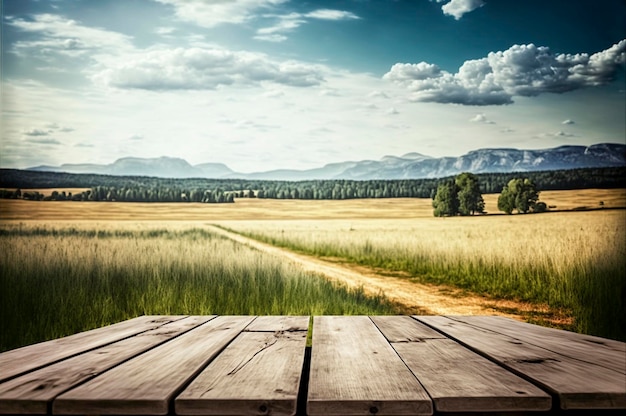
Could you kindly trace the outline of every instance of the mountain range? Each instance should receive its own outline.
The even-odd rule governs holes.
[[[172,178],[232,178],[274,180],[349,179],[356,180],[383,179],[414,179],[447,177],[463,172],[479,173],[554,170],[582,168],[613,167],[626,166],[626,144],[603,143],[589,146],[566,145],[554,148],[535,150],[523,150],[511,148],[490,148],[475,150],[458,157],[444,157],[436,158],[417,153],[409,153],[402,156],[386,156],[379,160],[350,161],[328,164],[322,167],[308,170],[290,170],[286,169],[252,173],[239,173],[220,163],[207,163],[192,165],[183,159],[170,157],[148,158],[124,157],[110,164],[64,164],[60,166],[36,166],[27,170],[57,172],[102,174],[122,176],[150,176]]]

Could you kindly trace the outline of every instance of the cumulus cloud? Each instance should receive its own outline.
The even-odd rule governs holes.
[[[477,123],[490,124],[494,124],[496,123],[492,121],[487,118],[483,113],[478,113],[480,114],[477,114],[469,120],[469,121]]]
[[[532,97],[544,93],[562,93],[587,87],[602,86],[614,80],[619,69],[626,61],[626,39],[605,50],[591,55],[585,53],[573,54],[552,54],[548,47],[538,47],[533,44],[523,45],[514,45],[506,51],[492,52],[485,58],[466,61],[455,74],[444,70],[433,64],[422,62],[417,64],[397,63],[382,78],[406,87],[411,94],[409,99],[413,101],[463,104],[464,105],[499,105],[512,103],[514,96]]]
[[[395,115],[399,114],[399,112],[395,107],[391,107],[387,109],[386,113],[389,115]]]
[[[241,24],[251,19],[259,10],[270,9],[290,0],[226,0],[216,1],[194,0],[155,0],[158,2],[173,6],[175,10],[175,14],[178,19],[196,24],[199,26],[210,28],[226,23],[235,24]]]
[[[567,119],[562,122],[563,125],[570,125],[575,124],[575,121],[571,120],[572,119]]]
[[[93,80],[117,88],[156,90],[211,89],[228,85],[254,85],[264,82],[300,87],[320,85],[324,80],[324,68],[319,65],[307,64],[295,61],[275,61],[263,54],[241,51],[232,51],[215,48],[195,48],[158,49],[139,52],[125,60],[116,62],[93,76]]]
[[[442,10],[445,15],[452,16],[457,20],[461,19],[464,14],[471,12],[485,5],[485,2],[482,0],[451,0],[442,6]],[[444,2],[446,0],[437,0],[438,3]]]
[[[129,137],[128,136],[128,140],[135,141],[140,141],[144,139],[144,136],[140,134],[134,134]]]
[[[256,35],[254,39],[273,42],[281,42],[287,40],[286,34],[291,32],[309,21],[309,19],[327,20],[336,21],[343,20],[360,19],[357,15],[347,11],[328,9],[319,9],[305,14],[297,13],[291,13],[283,15],[267,15],[264,17],[273,17],[278,18],[278,22],[272,26],[261,28],[257,30]]]

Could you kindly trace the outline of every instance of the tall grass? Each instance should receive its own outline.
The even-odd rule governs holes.
[[[288,263],[211,234],[199,228],[149,228],[120,226],[107,228],[79,227],[55,227],[5,226],[0,229],[0,351],[101,326],[143,314],[385,314],[396,313],[395,307],[382,297],[368,297],[361,291],[338,287],[317,276],[304,273]]]
[[[567,311],[573,318],[573,331],[626,340],[626,211],[609,211],[463,218],[401,220],[278,222],[242,222],[224,223],[227,227],[272,244],[323,257],[336,257],[358,264],[408,273],[416,281],[448,284],[498,298],[513,299],[548,305],[552,308]]]

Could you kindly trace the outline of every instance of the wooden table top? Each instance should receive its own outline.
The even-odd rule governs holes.
[[[556,412],[568,410],[626,409],[626,343],[532,325],[501,317],[483,316],[313,316],[312,347],[307,347],[309,316],[144,316],[120,323],[0,354],[0,414],[163,415],[294,415],[429,415],[434,413],[519,412]]]

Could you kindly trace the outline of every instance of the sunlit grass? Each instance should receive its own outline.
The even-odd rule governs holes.
[[[451,285],[496,298],[513,299],[548,305],[552,308],[565,311],[573,317],[573,329],[579,332],[626,339],[624,300],[626,288],[626,211],[597,211],[546,214],[463,218],[422,218],[413,220],[228,222],[222,223],[227,227],[272,244],[322,257],[337,257],[353,263],[407,273],[416,281]]]
[[[291,315],[354,314],[387,314],[396,312],[395,308],[382,297],[367,297],[362,291],[338,287],[317,276],[300,271],[296,266],[190,226],[157,227],[130,223],[121,225],[68,225],[48,226],[6,225],[0,227],[0,314],[2,321],[0,328],[0,351],[93,328],[145,314],[225,314],[248,315],[280,314]]]

